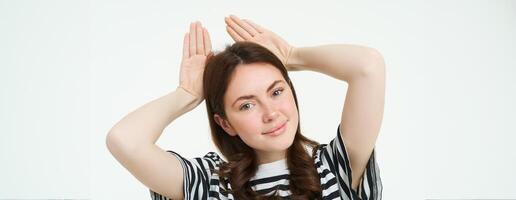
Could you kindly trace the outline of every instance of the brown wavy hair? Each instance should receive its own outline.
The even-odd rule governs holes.
[[[224,192],[231,193],[235,199],[244,200],[279,199],[276,195],[278,191],[269,196],[262,195],[252,190],[249,180],[254,176],[258,168],[258,161],[254,150],[242,141],[240,137],[229,136],[214,120],[214,114],[219,114],[222,118],[227,120],[223,100],[229,83],[230,77],[235,68],[240,64],[261,63],[268,63],[277,68],[291,88],[296,105],[299,112],[297,97],[291,81],[288,75],[287,70],[280,60],[271,52],[266,48],[251,42],[237,42],[232,45],[226,46],[225,50],[215,55],[210,55],[206,62],[206,67],[203,76],[203,93],[206,101],[207,113],[211,130],[212,140],[216,146],[228,161],[221,165],[214,173],[218,173]],[[318,142],[309,139],[301,134],[299,120],[293,143],[288,149],[286,155],[287,166],[290,172],[289,187],[292,199],[321,199],[321,189],[319,176],[314,165],[314,157],[309,155],[305,147],[308,146],[312,148],[312,155],[314,155],[319,146]],[[229,182],[231,188],[226,187]]]

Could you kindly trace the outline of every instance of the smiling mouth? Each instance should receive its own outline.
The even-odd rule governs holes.
[[[278,131],[283,130],[285,127],[287,122],[286,121],[280,125],[277,127],[276,127],[272,130],[268,132],[262,133],[262,134],[266,135],[264,134],[269,134],[274,133]]]

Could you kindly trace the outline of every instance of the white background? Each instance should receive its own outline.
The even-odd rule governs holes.
[[[177,85],[182,46],[182,37],[191,21],[200,20],[210,32],[215,52],[233,41],[225,32],[224,16],[231,14],[250,19],[275,32],[295,46],[310,46],[335,43],[348,43],[370,46],[380,51],[387,62],[386,97],[384,118],[376,149],[384,188],[383,199],[421,199],[516,198],[516,151],[515,143],[516,101],[516,1],[402,1],[389,3],[379,2],[321,1],[316,2],[284,1],[139,1],[2,1],[0,7],[0,199],[150,199],[149,190],[116,161],[106,148],[105,137],[110,128],[124,116],[140,106],[173,90]],[[347,84],[316,72],[294,72],[290,73],[298,94],[302,129],[305,135],[326,144],[336,135]],[[158,142],[159,147],[176,151],[187,157],[197,157],[216,150],[210,139],[205,106],[203,102],[197,108],[176,120],[164,132]]]

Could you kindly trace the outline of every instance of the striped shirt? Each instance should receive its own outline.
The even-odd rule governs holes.
[[[337,136],[327,144],[321,144],[317,149],[314,161],[314,165],[319,175],[321,186],[323,200],[338,199],[352,200],[359,199],[377,200],[381,199],[382,193],[382,186],[379,168],[375,158],[375,150],[373,149],[357,191],[351,189],[351,168],[347,152],[338,126],[337,131]],[[177,157],[182,165],[184,174],[183,187],[184,196],[186,200],[212,199],[233,200],[234,198],[232,194],[226,192],[220,182],[218,174],[210,172],[214,169],[217,169],[222,164],[226,162],[216,152],[209,152],[203,158],[198,157],[190,159],[186,159],[174,151],[166,151]],[[289,172],[285,159],[273,162],[259,165],[256,175],[250,180],[250,184],[253,190],[260,194],[272,194],[277,188],[279,196],[289,199],[290,193],[288,186],[289,184]],[[152,200],[170,200],[170,199],[149,189]],[[232,189],[229,184],[227,189]]]

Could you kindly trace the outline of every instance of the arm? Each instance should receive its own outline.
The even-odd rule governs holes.
[[[110,152],[129,172],[150,189],[165,196],[175,199],[179,199],[184,198],[183,187],[183,169],[178,159],[157,146],[155,143],[162,133],[165,127],[177,118],[187,112],[193,109],[202,102],[202,76],[204,69],[204,63],[208,54],[212,51],[208,33],[199,23],[192,23],[190,26],[190,33],[185,35],[183,46],[183,59],[181,64],[180,79],[180,83],[176,90],[164,96],[150,102],[130,113],[113,126],[106,138],[106,144]]]
[[[136,178],[150,189],[161,194],[174,199],[179,198],[183,198],[183,171],[179,160],[155,144],[155,142],[160,136],[164,128],[176,118],[190,110],[197,104],[197,100],[183,89],[179,87],[177,90],[148,103],[127,115],[111,129],[106,139],[106,144],[110,152],[116,159],[121,164]]]
[[[265,47],[276,55],[290,71],[309,70],[320,72],[340,80],[346,81],[349,85],[341,117],[340,129],[342,138],[345,138],[345,144],[347,149],[352,170],[352,187],[356,192],[367,163],[374,148],[381,124],[384,107],[385,85],[385,65],[382,56],[374,49],[367,47],[355,45],[342,44],[295,48],[274,33],[249,20],[239,18],[233,15],[225,19],[227,24],[227,31],[235,41],[252,41]]]
[[[293,70],[309,70],[319,72],[340,80],[350,83],[353,79],[362,78],[373,73],[379,73],[384,64],[382,56],[374,49],[368,47],[348,44],[333,44],[310,47],[293,47],[292,52],[288,59],[286,64],[288,69]]]
[[[325,46],[293,48],[292,57],[289,58],[287,64],[299,70],[310,70],[320,72],[348,83],[348,89],[341,116],[340,130],[347,149],[352,170],[352,187],[356,192],[368,161],[375,146],[376,140],[380,130],[383,115],[385,90],[385,70],[383,58],[376,50],[365,47],[352,45],[325,45]]]
[[[166,95],[152,101],[144,105],[127,115],[112,127],[108,135],[108,139],[116,140],[126,146],[133,148],[138,148],[141,146],[147,146],[154,145],[163,132],[164,128],[177,118],[195,108],[200,102],[198,97],[194,96],[179,86],[176,90]]]

